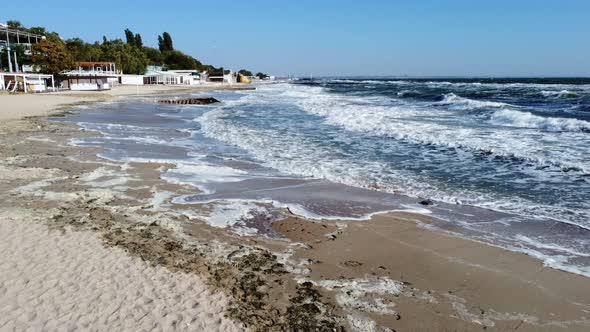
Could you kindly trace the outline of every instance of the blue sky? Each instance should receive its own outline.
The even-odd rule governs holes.
[[[20,20],[25,26],[45,26],[66,38],[78,36],[88,41],[100,40],[102,36],[123,38],[123,30],[127,27],[142,34],[144,43],[155,47],[157,35],[166,30],[172,35],[175,47],[188,53],[207,63],[234,69],[244,68],[276,74],[315,75],[393,75],[522,76],[590,76],[590,0],[441,1],[391,1],[305,0],[167,1],[61,1],[28,1],[0,1],[0,23],[12,19]]]

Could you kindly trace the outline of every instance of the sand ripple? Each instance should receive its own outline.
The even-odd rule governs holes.
[[[58,231],[48,231],[47,226],[35,221],[36,215],[32,210],[2,209],[0,213],[0,253],[0,331],[81,330],[138,331],[184,331],[239,331],[244,330],[237,323],[224,317],[224,310],[229,301],[222,293],[212,293],[198,276],[182,273],[173,273],[162,267],[155,267],[116,248],[105,248],[94,233],[68,231],[64,234]]]

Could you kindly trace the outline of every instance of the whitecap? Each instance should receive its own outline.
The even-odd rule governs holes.
[[[471,110],[485,108],[495,108],[512,106],[513,107],[517,107],[515,106],[500,102],[489,101],[481,100],[477,100],[461,97],[453,93],[449,93],[444,95],[442,100],[436,103],[438,105],[447,105],[452,108],[456,109],[465,110]]]
[[[533,114],[529,112],[517,111],[506,109],[497,111],[491,115],[491,122],[497,125],[525,128],[539,129],[547,131],[560,132],[590,132],[590,122],[576,119],[552,117],[544,117]]]

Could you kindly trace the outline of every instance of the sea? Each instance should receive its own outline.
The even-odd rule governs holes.
[[[255,91],[218,91],[166,97],[215,96],[221,103],[209,105],[176,105],[158,104],[149,96],[132,97],[121,101],[97,104],[75,115],[60,119],[102,133],[93,137],[72,139],[72,145],[102,147],[101,158],[123,162],[169,163],[176,166],[161,170],[161,178],[194,187],[194,194],[172,197],[177,204],[207,204],[207,211],[195,209],[195,216],[217,227],[226,227],[242,235],[263,234],[276,237],[269,225],[284,216],[286,211],[314,220],[351,219],[363,222],[376,214],[391,211],[408,211],[430,216],[435,222],[422,225],[533,256],[549,266],[590,277],[590,78],[378,78],[353,77],[271,82],[257,85]]]

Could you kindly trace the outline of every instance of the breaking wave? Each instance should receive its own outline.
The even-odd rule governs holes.
[[[578,95],[574,92],[567,90],[556,91],[552,90],[551,91],[547,90],[543,90],[540,92],[543,96],[547,97],[551,97],[562,98],[566,97],[569,98],[577,97]]]
[[[442,100],[436,103],[438,105],[447,105],[452,108],[457,109],[465,110],[469,110],[485,108],[495,108],[506,107],[510,106],[515,107],[515,106],[500,102],[488,101],[483,101],[477,100],[461,97],[453,93],[444,94]]]
[[[567,118],[545,117],[535,115],[529,112],[513,111],[514,110],[503,109],[492,114],[491,119],[492,123],[499,125],[524,128],[539,129],[547,131],[560,132],[590,132],[590,122],[574,119]]]

